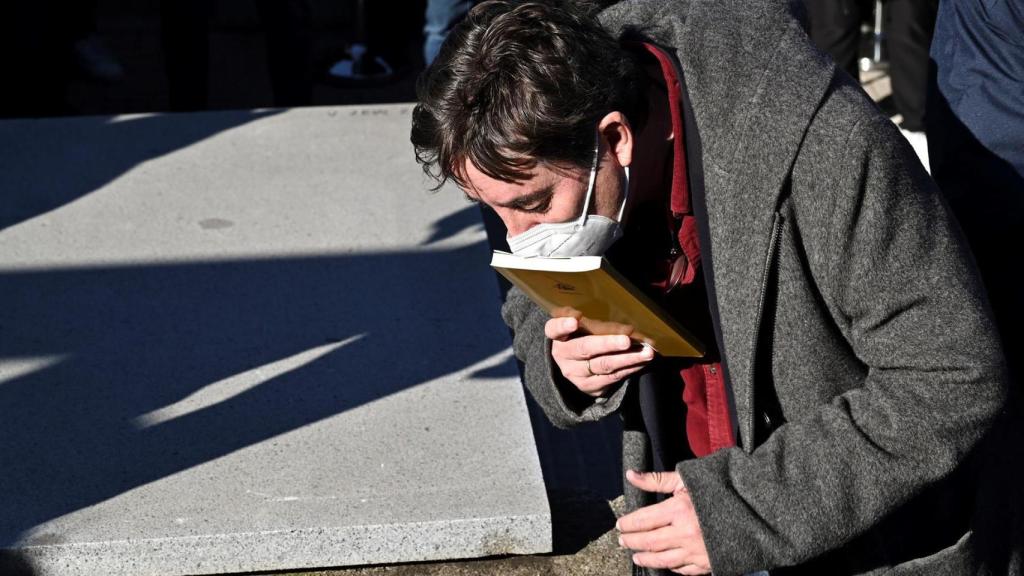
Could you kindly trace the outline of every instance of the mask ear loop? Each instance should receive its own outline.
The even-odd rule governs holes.
[[[630,179],[630,167],[625,165],[624,170],[625,175],[624,190],[623,192],[624,196],[617,219],[617,222],[621,225],[623,221],[624,212],[628,200]]]
[[[580,228],[586,222],[589,211],[589,207],[594,191],[594,187],[596,179],[596,174],[599,162],[600,143],[599,130],[595,130],[595,137],[594,156],[591,167],[586,197],[582,213],[577,223],[577,228]]]

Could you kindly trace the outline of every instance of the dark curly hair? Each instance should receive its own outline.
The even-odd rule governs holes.
[[[599,2],[488,0],[474,7],[463,22],[453,30],[435,61],[417,83],[418,103],[413,112],[411,138],[418,162],[439,187],[450,179],[464,186],[464,163],[468,159],[487,176],[507,182],[521,181],[523,173],[540,163],[556,166],[590,167],[596,123],[611,110],[623,112],[636,129],[646,120],[645,78],[639,65],[593,17]]]

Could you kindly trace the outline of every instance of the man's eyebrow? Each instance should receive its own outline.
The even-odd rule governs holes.
[[[521,209],[532,205],[544,200],[553,193],[554,185],[547,185],[533,192],[523,196],[518,197],[510,202],[503,204],[497,204],[498,206],[506,208]]]

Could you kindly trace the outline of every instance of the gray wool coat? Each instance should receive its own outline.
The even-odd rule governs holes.
[[[687,92],[700,136],[710,245],[702,246],[705,273],[712,278],[710,300],[720,319],[722,355],[733,394],[741,446],[677,464],[695,505],[715,575],[724,576],[768,569],[774,574],[1019,574],[1021,556],[994,542],[1007,533],[980,517],[975,495],[991,484],[985,446],[1004,409],[1008,386],[1000,346],[970,253],[937,190],[898,131],[853,82],[810,45],[796,18],[798,3],[781,0],[626,0],[603,11],[600,21],[615,35],[638,32],[674,52],[686,76]],[[628,381],[603,404],[591,403],[556,372],[542,328],[548,316],[514,289],[503,308],[530,391],[555,424],[565,427],[606,417],[631,401]],[[649,458],[647,439],[641,429],[624,436],[624,466],[642,469]],[[780,414],[773,430],[759,435],[754,426],[769,402]],[[633,508],[649,501],[626,484],[627,500]],[[990,528],[979,544],[977,524]]]

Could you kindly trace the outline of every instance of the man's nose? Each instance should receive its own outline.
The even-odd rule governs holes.
[[[509,236],[515,236],[526,231],[536,223],[532,219],[524,217],[513,212],[499,213],[499,215],[505,225]]]

